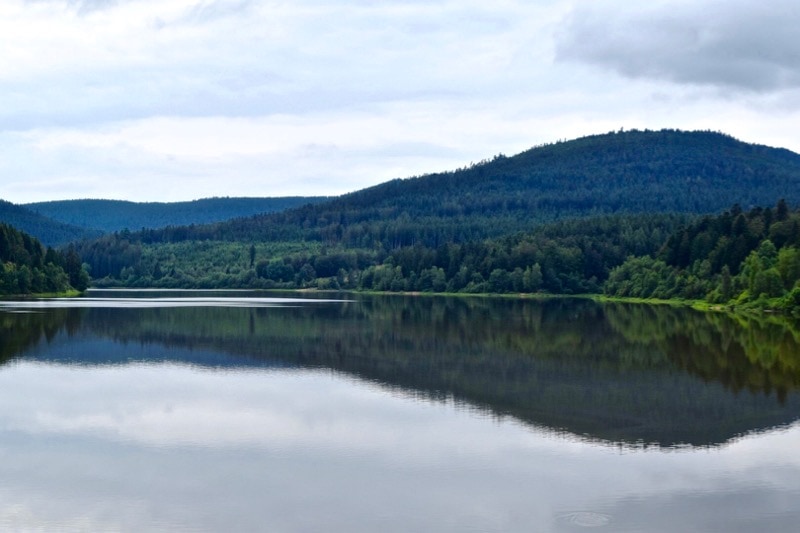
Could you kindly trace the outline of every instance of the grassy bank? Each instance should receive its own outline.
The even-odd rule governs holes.
[[[83,292],[75,290],[54,293],[16,294],[4,295],[0,296],[0,300],[30,299],[55,298],[72,298],[80,296],[84,293]]]

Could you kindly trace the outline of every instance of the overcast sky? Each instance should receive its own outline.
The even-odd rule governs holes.
[[[395,178],[457,168],[501,153],[511,155],[538,144],[625,128],[717,129],[743,140],[800,151],[800,38],[800,4],[795,0],[654,0],[639,3],[626,0],[291,0],[1,0],[0,11],[0,198],[19,203],[68,198],[107,198],[143,201],[174,201],[216,196],[338,195]]]

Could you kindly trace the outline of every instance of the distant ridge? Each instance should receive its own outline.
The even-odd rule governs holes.
[[[285,211],[185,230],[148,233],[149,242],[201,239],[236,240],[316,240],[371,249],[378,242],[388,249],[415,244],[434,246],[448,242],[462,242],[530,230],[539,224],[560,219],[620,213],[718,213],[736,204],[746,207],[775,204],[781,197],[793,206],[800,203],[800,155],[789,150],[745,143],[721,133],[706,131],[689,132],[674,130],[647,131],[630,130],[597,135],[536,147],[511,157],[500,155],[464,169],[406,179],[398,179],[319,203]]]
[[[39,239],[45,246],[57,247],[78,240],[99,237],[101,232],[57,221],[19,205],[18,205],[0,199],[0,221]]]
[[[788,150],[746,143],[724,134],[710,131],[634,130],[595,135],[539,146],[510,157],[499,155],[466,168],[405,179],[397,179],[335,198],[303,197],[276,199],[218,198],[172,204],[145,204],[92,200],[28,204],[42,214],[70,223],[108,231],[149,229],[141,237],[148,243],[200,240],[251,241],[316,241],[374,250],[379,245],[387,250],[418,244],[435,247],[445,243],[474,241],[525,231],[554,220],[613,214],[673,213],[694,214],[720,213],[738,203],[743,209],[773,205],[782,198],[792,207],[800,205],[800,155]]]
[[[153,229],[166,227],[219,222],[231,219],[275,212],[327,200],[327,197],[277,197],[273,198],[229,197],[216,197],[184,202],[136,202],[116,200],[88,199],[41,202],[25,204],[25,208],[63,223],[105,232],[112,232],[127,229],[134,231],[144,228]]]

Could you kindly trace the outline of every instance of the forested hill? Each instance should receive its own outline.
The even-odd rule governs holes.
[[[720,215],[704,217],[676,232],[668,239],[657,254],[629,258],[620,266],[611,270],[603,289],[608,295],[627,297],[704,299],[712,303],[741,305],[785,310],[800,317],[800,211],[791,212],[784,201],[779,201],[774,208],[754,208],[744,213],[738,206]]]
[[[528,230],[540,223],[562,218],[617,213],[716,213],[737,204],[745,208],[756,205],[772,205],[782,197],[793,205],[800,202],[800,155],[786,150],[744,143],[722,133],[664,130],[608,133],[537,147],[512,157],[499,156],[464,169],[389,182],[311,206],[209,226],[149,233],[144,240],[154,242],[202,239],[225,240],[313,240],[362,247],[373,247],[379,243],[389,249],[412,244],[435,246],[449,242],[463,242]]]
[[[280,211],[326,200],[326,197],[277,197],[273,198],[225,197],[172,203],[154,202],[139,203],[127,201],[90,199],[55,201],[26,204],[25,207],[35,212],[63,223],[106,232],[120,231],[125,229],[136,230],[143,228],[158,228],[196,224],[204,224],[260,214]]]
[[[35,238],[6,224],[0,223],[0,296],[11,295],[23,295],[33,293],[61,293],[73,290],[83,291],[88,287],[89,276],[82,266],[80,258],[74,248],[70,247],[65,254],[50,247],[46,248]]]
[[[98,237],[101,232],[57,221],[18,205],[0,199],[0,223],[5,223],[35,237],[47,246],[60,246],[78,240]]]

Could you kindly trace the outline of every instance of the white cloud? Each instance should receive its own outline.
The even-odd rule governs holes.
[[[757,2],[750,0],[710,0],[687,2],[628,3],[622,6],[620,2],[604,0],[583,3],[573,12],[560,36],[558,55],[560,59],[580,61],[611,69],[631,78],[648,78],[742,90],[762,92],[800,88],[800,43],[796,38],[796,29],[800,23],[800,5],[788,0]]]
[[[76,197],[101,197],[140,200],[178,200],[210,195],[338,194],[395,178],[458,167],[500,153],[512,154],[539,143],[628,127],[721,129],[744,139],[800,149],[792,127],[800,101],[790,90],[793,42],[776,30],[774,48],[770,48],[759,29],[770,21],[769,8],[737,0],[731,15],[710,0],[701,4],[710,15],[694,20],[695,4],[674,0],[638,7],[618,1],[589,2],[504,0],[491,3],[453,0],[392,2],[299,0],[295,2],[230,0],[9,0],[0,7],[0,142],[0,171],[4,177],[3,198],[17,202]],[[767,73],[760,82],[737,82],[737,72],[750,72],[733,45],[751,42],[734,36],[738,12],[762,14],[749,34]],[[694,60],[668,53],[683,36],[707,27],[715,36]],[[736,85],[755,87],[747,93],[717,90]],[[734,60],[716,61],[730,51]],[[703,66],[719,63],[716,72]]]

